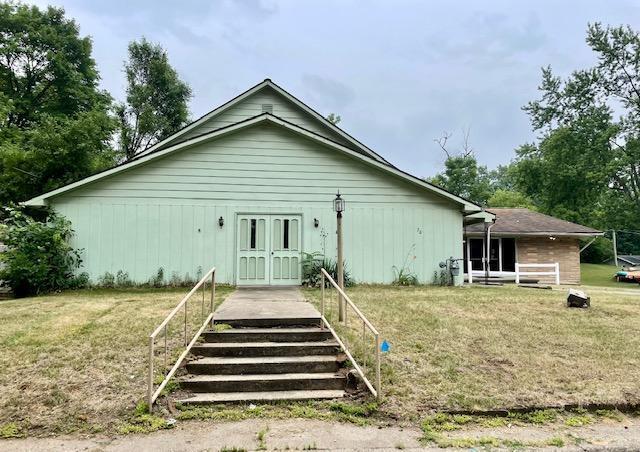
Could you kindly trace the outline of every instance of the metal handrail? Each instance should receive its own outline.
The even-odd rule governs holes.
[[[216,268],[214,267],[209,270],[168,315],[163,321],[149,336],[148,373],[147,402],[150,413],[155,401],[179,367],[182,362],[188,354],[190,350],[210,322],[212,323],[213,319],[215,295],[215,276]],[[153,379],[154,375],[154,370],[155,342],[158,335],[162,332],[164,333],[164,345],[165,365],[166,367],[168,343],[167,342],[167,327],[170,321],[179,313],[182,308],[184,308],[184,338],[185,350],[181,353],[176,362],[155,391]],[[202,317],[204,317],[205,297],[205,284],[210,277],[211,279],[211,287],[210,310],[208,315],[190,342],[187,342],[188,337],[187,332],[187,303],[200,287],[202,287],[202,303],[201,307]]]
[[[380,400],[381,394],[380,335],[378,331],[364,315],[339,285],[335,281],[325,269],[321,267],[321,317],[324,325],[326,325],[352,364],[356,371],[361,377],[367,387],[376,398]],[[363,323],[363,343],[364,341],[364,328],[367,327],[374,337],[375,343],[375,385],[372,385],[359,364],[356,361],[344,343],[338,335],[325,316],[325,279],[326,277],[342,298],[354,311]],[[346,326],[346,308],[344,311],[344,322]]]

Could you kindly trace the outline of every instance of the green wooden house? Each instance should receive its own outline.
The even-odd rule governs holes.
[[[463,223],[482,215],[480,207],[402,171],[274,83],[267,79],[143,152],[134,159],[113,168],[29,200],[27,206],[50,206],[72,222],[75,233],[73,246],[82,249],[83,268],[94,282],[106,273],[127,272],[133,281],[146,282],[162,268],[165,276],[194,277],[216,265],[218,281],[241,285],[288,285],[301,283],[301,253],[320,253],[336,259],[336,219],[332,204],[338,189],[346,201],[344,220],[345,259],[352,278],[361,283],[392,283],[395,268],[413,271],[421,282],[432,282],[442,260],[463,255]]]

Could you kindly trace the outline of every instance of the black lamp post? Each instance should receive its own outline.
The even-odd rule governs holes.
[[[345,200],[343,199],[338,191],[334,200],[334,210],[337,215],[337,268],[338,286],[344,291],[344,280],[343,257],[343,248],[342,225],[342,213],[345,209]],[[343,297],[338,293],[339,309],[339,321],[343,321],[345,318],[345,309]]]

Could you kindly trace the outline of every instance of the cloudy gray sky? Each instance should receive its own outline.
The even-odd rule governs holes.
[[[510,161],[517,146],[535,138],[521,106],[536,97],[541,66],[550,65],[562,76],[593,63],[593,56],[584,43],[586,25],[597,20],[610,25],[628,24],[640,30],[640,2],[632,0],[504,0],[470,1],[258,0],[112,0],[108,1],[36,0],[36,5],[56,4],[79,22],[82,34],[93,36],[94,52],[104,88],[120,99],[124,90],[123,64],[128,41],[144,36],[167,49],[172,64],[193,89],[191,112],[194,119],[267,77],[322,113],[336,112],[344,118],[340,126],[398,166],[418,176],[430,176],[442,168],[443,155],[434,140],[447,131],[455,133],[450,140],[453,146],[461,144],[462,129],[470,128],[470,141],[480,162],[491,167]]]

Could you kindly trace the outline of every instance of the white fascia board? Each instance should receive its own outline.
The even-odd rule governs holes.
[[[43,206],[47,204],[47,199],[120,172],[126,171],[177,151],[236,131],[263,122],[268,122],[277,124],[293,132],[306,137],[321,144],[338,150],[369,165],[389,173],[420,187],[462,205],[462,211],[467,212],[480,212],[482,208],[472,203],[400,170],[367,156],[361,154],[349,148],[268,113],[264,113],[253,118],[174,145],[151,154],[139,157],[130,162],[94,175],[31,199],[22,204],[32,206]]]
[[[192,146],[200,143],[238,130],[255,124],[265,120],[264,114],[239,123],[229,126],[223,129],[219,129],[209,134],[203,135],[177,144],[148,155],[137,157],[135,160],[85,178],[34,198],[22,203],[23,205],[32,206],[42,206],[46,205],[46,200],[51,197],[56,196],[84,185],[112,175],[144,164],[150,161],[172,153],[184,148]]]
[[[565,237],[582,238],[589,237],[600,236],[604,235],[604,232],[585,233],[578,233],[542,232],[502,232],[492,231],[491,234],[493,236],[508,237],[515,237],[513,238],[522,237]],[[464,234],[467,236],[484,236],[484,232],[469,232]]]
[[[213,117],[218,115],[242,101],[256,92],[268,85],[268,81],[265,80],[220,106],[201,117],[195,121],[176,132],[170,136],[148,148],[136,156],[136,158],[152,153],[163,146],[167,143],[185,134]]]

